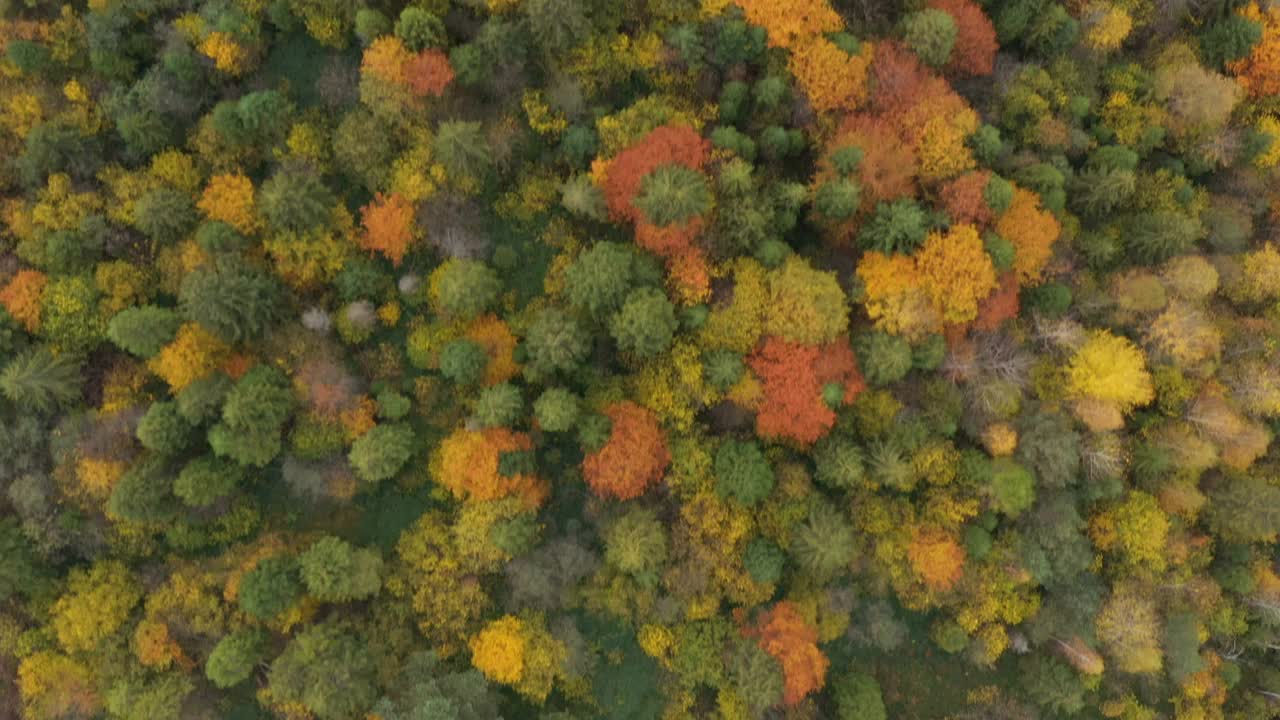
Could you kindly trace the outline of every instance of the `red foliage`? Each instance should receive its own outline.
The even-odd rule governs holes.
[[[809,446],[825,435],[834,424],[835,414],[822,400],[823,383],[816,370],[817,361],[824,348],[793,343],[771,336],[760,345],[749,359],[749,365],[761,382],[763,398],[756,419],[757,432],[761,437],[789,439],[802,446]]]
[[[941,189],[941,200],[954,224],[971,224],[984,229],[995,219],[984,198],[984,190],[991,177],[991,173],[987,171],[973,171],[960,176],[946,183]]]
[[[937,83],[946,84],[920,62],[915,54],[893,39],[876,44],[874,61],[871,70],[871,110],[883,117],[892,118],[900,114],[907,108],[916,104],[929,92],[938,90]]]
[[[831,343],[822,347],[814,363],[814,372],[819,382],[824,386],[830,383],[839,383],[845,388],[843,399],[844,404],[851,403],[867,386],[858,368],[857,360],[847,336],[842,336]]]
[[[429,95],[440,96],[456,76],[447,57],[440,50],[430,49],[418,54],[404,64],[403,72],[410,91],[416,96],[421,97]]]
[[[817,646],[817,630],[806,623],[795,604],[789,601],[781,601],[770,610],[760,614],[756,627],[743,632],[746,636],[755,638],[760,648],[778,661],[784,676],[784,702],[788,705],[796,705],[808,694],[819,690],[824,686],[829,661]]]
[[[699,235],[704,225],[702,217],[693,217],[682,223],[674,223],[665,227],[655,225],[642,218],[638,219],[635,226],[636,242],[642,247],[662,257],[671,257],[684,252],[690,248],[694,239]]]
[[[1009,271],[1000,276],[998,289],[979,303],[978,315],[972,324],[972,328],[983,331],[992,331],[998,329],[1005,321],[1017,316],[1020,307],[1019,298],[1019,286],[1016,272]]]
[[[661,166],[676,164],[700,171],[707,160],[711,144],[691,128],[675,125],[665,125],[655,129],[616,156],[609,164],[603,185],[604,192],[611,216],[617,221],[643,221],[643,213],[632,203],[639,192],[643,178]]]
[[[598,496],[626,500],[636,498],[661,480],[671,460],[664,434],[652,412],[634,402],[624,401],[612,404],[604,411],[611,421],[610,437],[604,446],[583,458],[583,470],[586,482]]]
[[[414,209],[411,203],[399,193],[394,193],[388,196],[378,193],[372,201],[361,209],[362,219],[365,231],[358,239],[359,246],[367,250],[380,252],[391,260],[394,265],[399,265],[413,240]]]
[[[915,176],[917,171],[917,160],[913,150],[899,140],[893,128],[881,121],[865,116],[853,116],[847,120],[837,142],[833,144],[833,148],[839,148],[851,144],[858,146],[864,154],[857,172],[862,191],[864,208],[871,209],[876,202],[916,196]]]
[[[682,304],[690,305],[705,302],[710,296],[710,272],[705,254],[699,247],[690,247],[668,257],[666,265],[669,286],[675,299]]]
[[[952,16],[957,29],[956,40],[946,70],[953,75],[985,76],[992,72],[998,45],[995,30],[991,21],[979,6],[971,0],[932,0],[929,4],[930,8],[941,10]]]

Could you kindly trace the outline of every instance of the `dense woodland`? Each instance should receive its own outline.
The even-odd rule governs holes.
[[[40,720],[885,720],[1268,720],[1280,711],[1280,149],[1280,4],[1269,0],[231,0],[2,0],[0,67],[0,718]]]

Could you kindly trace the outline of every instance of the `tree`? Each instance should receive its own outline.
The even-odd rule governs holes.
[[[247,477],[244,468],[238,464],[209,455],[205,455],[192,460],[185,465],[174,482],[174,494],[190,507],[205,507],[230,494]]]
[[[195,683],[186,676],[174,674],[164,674],[151,679],[141,675],[128,677],[114,684],[106,695],[106,706],[112,717],[128,720],[181,720],[184,700],[195,688]]]
[[[376,700],[375,667],[372,657],[358,638],[338,623],[330,621],[308,627],[296,635],[278,658],[272,663],[268,675],[268,684],[273,696],[283,702],[297,703],[323,720],[353,720],[363,716]]]
[[[302,233],[327,223],[336,199],[315,172],[303,167],[287,166],[277,172],[263,184],[257,202],[263,216],[276,230]]]
[[[922,582],[932,590],[943,592],[951,589],[961,579],[966,558],[965,550],[952,536],[937,527],[926,526],[914,529],[907,551],[907,557],[913,570]]]
[[[862,359],[862,370],[869,384],[876,386],[887,385],[903,379],[913,366],[911,347],[905,339],[882,332],[874,331],[860,336],[855,341],[858,356]]]
[[[1067,417],[1059,413],[1041,412],[1022,419],[1018,426],[1018,444],[1016,455],[1018,461],[1033,472],[1038,483],[1046,487],[1061,488],[1075,483],[1080,469],[1080,436],[1072,427]]]
[[[45,346],[37,346],[23,351],[8,362],[0,373],[0,394],[13,405],[30,409],[37,413],[48,413],[62,406],[70,405],[80,395],[81,375],[80,365],[70,356],[65,354],[55,357]]]
[[[150,305],[127,308],[114,316],[107,326],[107,335],[110,340],[122,349],[141,358],[150,358],[158,354],[163,347],[174,339],[182,322],[178,314],[171,310]]]
[[[543,391],[534,404],[534,413],[538,424],[543,430],[551,432],[568,432],[576,425],[580,412],[580,402],[578,397],[564,388],[554,387]]]
[[[158,455],[147,455],[133,464],[114,485],[107,506],[107,512],[110,517],[136,523],[158,524],[171,520],[180,507],[173,493],[173,478],[166,459]]]
[[[1030,657],[1024,662],[1020,680],[1022,688],[1032,701],[1052,712],[1062,715],[1075,715],[1086,706],[1084,688],[1077,673],[1069,666],[1051,657],[1038,654]]]
[[[519,388],[510,383],[501,383],[482,390],[476,399],[474,415],[476,423],[483,428],[495,428],[513,425],[524,411],[524,400]]]
[[[394,477],[413,455],[415,436],[411,427],[404,423],[384,423],[376,426],[355,440],[347,457],[358,477],[368,483],[374,483]]]
[[[478,261],[454,258],[447,261],[432,272],[430,279],[430,293],[433,304],[439,311],[462,321],[473,320],[492,307],[502,289],[502,283],[498,275],[492,268]]]
[[[504,428],[496,427],[477,431],[460,427],[442,441],[432,461],[432,475],[440,484],[449,489],[454,496],[465,501],[491,501],[513,496],[519,497],[527,507],[536,507],[544,501],[549,491],[546,483],[524,468],[503,467],[502,457],[510,453],[527,452],[533,449],[532,441],[527,435]]]
[[[295,604],[304,592],[299,576],[298,563],[293,557],[278,555],[261,560],[241,578],[237,597],[240,608],[249,615],[260,620],[272,620]]]
[[[233,344],[258,338],[283,318],[285,304],[283,290],[275,276],[238,258],[228,256],[219,258],[211,265],[207,265],[185,276],[179,295],[180,310],[184,316],[198,323],[217,335],[225,342]]]
[[[671,459],[664,434],[652,412],[632,402],[626,401],[610,405],[604,412],[612,425],[607,442],[597,450],[586,455],[583,460],[583,471],[586,482],[593,492],[601,497],[622,500],[634,499],[661,480]]]
[[[952,16],[941,10],[930,8],[909,14],[902,21],[903,40],[922,61],[932,67],[940,67],[947,64],[956,42],[958,29]]]
[[[781,266],[767,275],[768,298],[765,307],[764,332],[790,342],[806,344],[820,344],[832,342],[848,328],[847,300],[833,273],[816,270],[807,261],[793,254]]]
[[[665,351],[670,345],[677,326],[674,308],[663,292],[653,288],[639,288],[630,293],[620,309],[610,320],[610,331],[622,351],[634,354],[643,359],[651,358]]]
[[[1209,492],[1210,501],[1206,508],[1209,525],[1217,536],[1229,541],[1245,543],[1256,542],[1273,542],[1280,530],[1280,504],[1280,489],[1255,472],[1245,473],[1233,473],[1214,485]]]
[[[747,506],[753,506],[767,497],[774,487],[774,471],[755,442],[746,442],[735,440],[726,440],[716,451],[714,470],[716,478],[716,490],[721,496],[730,497]]]
[[[854,442],[840,435],[832,434],[822,440],[815,446],[813,455],[816,467],[815,479],[823,485],[833,489],[850,490],[862,482],[866,474],[864,453]]]
[[[234,687],[249,678],[257,667],[266,658],[269,636],[259,628],[234,632],[223,637],[210,653],[205,666],[205,675],[216,687],[224,689]]]
[[[829,661],[817,646],[817,631],[801,617],[797,606],[790,602],[782,601],[761,615],[752,632],[761,648],[776,659],[782,667],[784,682],[783,700],[788,705],[796,705],[808,694],[821,689],[825,681]]]
[[[161,401],[152,404],[139,422],[136,435],[144,447],[160,454],[174,455],[179,453],[190,445],[193,439],[195,428],[181,415],[175,402],[171,401]]]
[[[818,580],[826,580],[846,569],[853,560],[856,548],[853,528],[841,512],[826,502],[816,501],[809,511],[807,520],[794,529],[789,550],[803,570]]]
[[[575,318],[553,307],[544,309],[538,313],[528,327],[524,342],[527,359],[524,370],[526,376],[536,379],[552,375],[558,372],[569,372],[585,359],[590,349],[590,338]]]
[[[117,561],[100,561],[87,568],[76,568],[69,575],[65,592],[53,604],[51,610],[51,627],[59,644],[67,651],[73,653],[91,652],[123,627],[132,609],[142,599],[142,589],[124,564]]]
[[[460,181],[478,181],[487,171],[491,162],[489,144],[484,136],[480,122],[464,121],[447,121],[441,123],[437,129],[433,148],[436,156],[444,167],[449,176]]]
[[[576,258],[565,272],[565,292],[570,304],[597,318],[606,317],[621,307],[630,290],[639,278],[638,267],[639,261],[633,248],[618,243],[605,241],[596,243]]]
[[[659,572],[667,559],[668,542],[666,529],[651,510],[636,507],[617,519],[605,532],[605,560],[619,570],[636,578],[648,587],[656,586],[659,579]]]
[[[1117,586],[1111,595],[1104,603],[1096,618],[1096,635],[1123,673],[1152,674],[1160,671],[1162,664],[1158,615],[1153,599],[1138,586],[1131,583]]]
[[[879,684],[874,677],[858,672],[849,672],[838,678],[831,686],[836,705],[838,720],[886,720],[887,714]]]
[[[660,167],[644,177],[641,182],[639,194],[634,201],[635,206],[641,210],[648,222],[661,227],[687,222],[706,213],[711,207],[712,197],[705,178],[702,174],[685,166],[672,164]]]
[[[1016,517],[1031,506],[1035,500],[1035,479],[1025,467],[1007,458],[1000,458],[992,463],[991,478],[991,486],[995,509],[1011,517]]]
[[[379,252],[392,261],[393,265],[399,266],[415,239],[414,226],[414,207],[402,194],[394,193],[385,196],[378,192],[370,203],[361,208],[361,216],[364,232],[358,238],[358,242],[361,247],[372,252]]]
[[[1069,393],[1076,398],[1095,400],[1113,405],[1122,413],[1150,402],[1155,397],[1151,376],[1147,371],[1143,353],[1130,341],[1101,329],[1091,333],[1087,342],[1076,351],[1067,365],[1067,381]]]
[[[320,600],[328,602],[345,602],[365,599],[377,593],[381,586],[382,559],[375,550],[354,548],[346,542],[333,536],[326,536],[315,543],[297,559],[301,577],[311,595]]]
[[[230,458],[243,465],[265,466],[280,452],[282,427],[294,410],[294,398],[282,373],[277,369],[259,364],[241,377],[228,393],[222,411],[222,420],[208,431],[209,444],[218,455]]]
[[[734,639],[725,668],[730,683],[747,707],[754,713],[761,715],[782,701],[784,690],[784,680],[780,663],[756,643],[743,639]]]
[[[956,225],[946,233],[932,233],[915,257],[918,271],[932,302],[945,322],[957,324],[969,322],[977,317],[979,305],[997,286],[995,270],[976,228],[971,225]]]

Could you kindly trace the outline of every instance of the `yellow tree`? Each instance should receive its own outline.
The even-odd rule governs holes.
[[[924,245],[915,257],[918,274],[937,311],[947,323],[958,324],[970,321],[977,317],[978,303],[987,297],[997,286],[995,269],[976,228],[968,224],[955,226],[945,233],[935,232],[929,235]]]
[[[1104,330],[1095,330],[1069,360],[1066,373],[1068,396],[1077,402],[1076,410],[1081,419],[1098,429],[1114,424],[1113,420],[1139,406],[1145,405],[1154,399],[1154,385],[1142,351],[1130,341]],[[1102,412],[1110,413],[1114,418],[1099,419]]]

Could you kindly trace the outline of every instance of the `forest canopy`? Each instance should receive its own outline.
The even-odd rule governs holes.
[[[1280,714],[1280,271],[1280,3],[1253,0],[0,0],[0,720],[1267,720]]]

